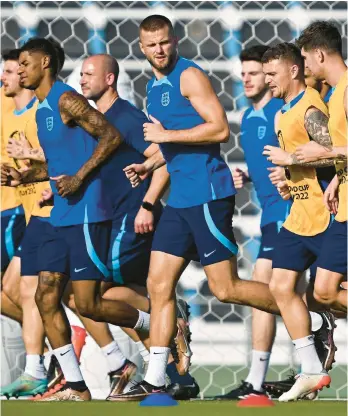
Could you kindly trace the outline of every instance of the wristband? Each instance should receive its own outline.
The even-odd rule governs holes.
[[[154,209],[154,205],[151,203],[144,201],[143,200],[142,207],[143,208],[148,211],[152,212]]]

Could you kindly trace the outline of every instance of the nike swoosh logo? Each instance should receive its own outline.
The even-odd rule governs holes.
[[[327,323],[327,328],[328,330],[332,330],[333,329],[330,321],[325,314],[321,315],[324,316],[325,319]]]
[[[274,250],[274,248],[272,247],[265,247],[264,246],[263,251],[267,251],[265,252],[270,251]]]
[[[163,354],[165,353],[160,353],[154,352],[153,354],[157,355],[159,354]]]
[[[204,257],[206,258],[210,256],[217,251],[215,250],[217,249],[213,250],[212,252],[208,253],[204,253]]]
[[[260,361],[267,361],[268,359],[267,358],[263,359],[265,358],[260,358]]]
[[[72,350],[69,350],[63,353],[60,353],[60,356],[64,356],[65,355]]]
[[[87,267],[83,267],[85,268],[77,269],[75,267],[74,272],[76,273],[80,272],[86,269],[87,269]]]

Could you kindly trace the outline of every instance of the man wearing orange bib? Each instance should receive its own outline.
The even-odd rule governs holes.
[[[296,285],[303,272],[316,261],[319,256],[325,233],[330,223],[330,215],[323,202],[324,191],[334,175],[333,162],[326,159],[317,162],[305,163],[299,162],[294,153],[297,147],[312,140],[326,144],[330,143],[328,128],[327,109],[317,91],[305,85],[304,76],[304,66],[300,51],[294,44],[283,43],[269,49],[262,58],[264,74],[274,97],[284,99],[285,104],[276,118],[276,129],[280,147],[265,146],[263,154],[272,162],[285,167],[287,182],[293,202],[290,212],[279,234],[273,258],[273,270],[270,288],[280,310],[283,319],[300,359],[301,365],[301,372],[292,388],[280,397],[280,401],[296,400],[329,385],[331,380],[317,354],[312,334],[308,309],[301,296],[296,291]]]
[[[47,206],[41,208],[38,204],[43,191],[50,188],[49,181],[28,184],[8,189],[14,192],[23,208],[28,225],[18,248],[4,276],[4,283],[3,292],[14,302],[18,300],[18,307],[23,311],[22,333],[26,351],[26,367],[24,373],[11,385],[2,387],[0,393],[9,397],[13,395],[22,396],[34,395],[45,391],[47,386],[46,372],[43,361],[43,349],[44,331],[42,322],[34,297],[38,281],[37,274],[37,252],[40,242],[40,238],[44,231],[52,207]],[[32,91],[22,88],[19,83],[18,66],[19,50],[15,49],[3,54],[4,67],[3,81],[6,89],[6,84],[12,82],[13,90],[5,89],[5,93],[13,102],[13,109],[7,112],[2,124],[2,152],[5,156],[3,162],[20,169],[26,167],[22,160],[12,157],[12,153],[8,151],[9,145],[18,140],[22,142],[26,139],[33,150],[39,150],[40,146],[37,135],[37,128],[35,118],[38,101]]]
[[[334,91],[328,103],[329,119],[328,126],[332,143],[324,147],[312,142],[298,148],[296,153],[300,161],[316,161],[325,158],[331,158],[335,161],[336,175],[325,193],[325,202],[329,211],[336,216],[324,240],[321,253],[319,258],[314,293],[315,298],[321,303],[325,304],[336,310],[347,312],[347,291],[340,286],[347,274],[347,113],[347,101],[348,77],[347,68],[342,56],[342,40],[339,32],[333,24],[326,22],[315,22],[305,29],[297,41],[305,61],[306,66],[319,81],[325,79],[327,83],[333,87]]]

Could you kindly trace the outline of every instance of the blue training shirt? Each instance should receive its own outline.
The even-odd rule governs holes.
[[[114,153],[103,167],[103,176],[106,186],[107,192],[110,197],[113,208],[113,218],[117,218],[122,217],[126,214],[135,216],[141,205],[150,183],[150,178],[145,179],[137,188],[132,188],[130,183],[122,169],[133,163],[142,164],[145,160],[143,152],[152,144],[144,141],[143,124],[149,121],[143,112],[124,99],[118,98],[106,113],[104,114],[108,121],[116,127],[122,135],[123,141]]]
[[[171,189],[167,204],[175,208],[185,208],[200,205],[215,199],[220,199],[236,194],[231,173],[227,165],[220,155],[220,144],[204,145],[195,145],[166,143],[159,145],[167,163],[167,169],[170,175],[171,183]],[[205,122],[191,104],[189,100],[180,94],[180,78],[183,71],[190,67],[201,68],[192,61],[179,57],[174,69],[166,76],[158,80],[154,76],[147,85],[147,108],[148,114],[153,116],[160,121],[164,128],[170,130],[177,130],[190,129]]]
[[[38,128],[38,137],[45,154],[48,166],[49,177],[55,177],[61,175],[75,175],[80,168],[92,155],[98,142],[80,127],[70,127],[64,124],[61,118],[58,104],[61,95],[67,91],[75,91],[73,88],[57,80],[53,85],[48,95],[38,106],[36,114],[36,120]],[[100,222],[110,219],[112,215],[111,206],[107,197],[103,190],[103,186],[100,173],[93,173],[86,180],[76,194],[64,198],[58,195],[54,181],[51,181],[51,186],[54,193],[54,206],[51,212],[50,222],[55,226],[67,226],[79,224]]]
[[[285,220],[290,211],[291,201],[283,201],[276,188],[271,182],[269,178],[270,171],[266,168],[277,166],[268,161],[262,153],[266,145],[276,146],[279,147],[277,136],[275,132],[275,115],[282,108],[283,100],[272,98],[262,109],[256,110],[251,106],[244,113],[242,119],[240,141],[245,157],[250,177],[253,182],[262,210],[261,223],[261,227],[270,223],[274,223]]]

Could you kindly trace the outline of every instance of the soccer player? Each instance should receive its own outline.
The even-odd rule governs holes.
[[[42,321],[33,297],[37,287],[37,273],[28,267],[28,257],[33,258],[36,252],[27,250],[28,243],[37,237],[37,233],[40,233],[40,228],[36,222],[45,221],[50,214],[50,207],[41,208],[35,203],[42,190],[50,186],[48,182],[41,182],[28,185],[21,185],[12,190],[16,192],[23,207],[28,224],[21,241],[21,246],[12,260],[9,268],[5,274],[3,291],[13,302],[17,302],[18,306],[22,312],[22,334],[26,352],[26,365],[24,373],[13,383],[2,388],[0,394],[9,396],[16,395],[32,395],[45,390],[47,385],[46,371],[43,362],[43,339],[44,335]],[[16,49],[2,55],[5,65],[2,79],[6,87],[5,94],[13,99],[14,109],[7,114],[2,126],[3,134],[3,142],[7,144],[13,138],[26,136],[31,146],[39,148],[36,130],[35,115],[37,104],[37,100],[33,92],[22,88],[19,83],[18,62],[20,51]],[[13,165],[19,168],[26,168],[21,162],[6,155],[6,159]]]
[[[15,190],[18,194],[26,216],[28,224],[21,242],[21,247],[16,253],[10,265],[10,270],[5,274],[3,291],[12,301],[17,303],[22,313],[22,334],[26,352],[26,367],[23,375],[9,385],[2,388],[0,394],[8,397],[15,396],[27,396],[44,392],[47,387],[46,371],[43,362],[43,344],[44,332],[41,318],[35,303],[35,293],[37,286],[36,256],[38,248],[37,237],[43,230],[52,208],[48,206],[40,208],[37,203],[42,191],[50,187],[49,182],[39,182],[18,186]],[[20,50],[16,49],[4,54],[5,68],[3,79],[5,83],[11,78],[12,90],[10,95],[15,105],[15,109],[7,115],[2,126],[4,133],[4,141],[7,145],[6,150],[14,143],[26,143],[26,149],[21,149],[22,153],[26,152],[29,159],[37,157],[42,153],[38,140],[35,116],[38,102],[33,91],[22,88],[19,82],[18,67]],[[22,167],[23,154],[15,158],[12,153],[7,151],[6,157],[17,167]]]
[[[290,210],[291,203],[282,199],[275,186],[278,180],[285,179],[283,168],[276,167],[262,155],[263,149],[266,144],[278,146],[278,142],[274,124],[275,116],[283,104],[283,100],[272,98],[272,94],[265,82],[265,76],[262,70],[261,58],[269,47],[258,44],[242,51],[240,58],[242,65],[242,77],[245,96],[250,99],[251,105],[243,114],[241,124],[241,133],[240,140],[246,161],[248,170],[244,171],[237,168],[233,173],[234,183],[237,189],[242,187],[248,180],[253,182],[262,209],[261,224],[261,243],[253,274],[253,280],[269,284],[272,274],[272,259],[278,233]],[[263,393],[262,387],[268,368],[276,327],[275,315],[252,309],[252,348],[251,366],[247,378],[237,388],[222,396],[217,396],[218,399],[231,400],[237,400],[249,394],[259,395]]]
[[[17,249],[24,234],[26,224],[24,212],[20,199],[16,190],[8,186],[1,186],[1,274],[2,288],[9,282],[10,287],[9,277],[14,273],[11,270],[14,263],[19,261],[14,256]],[[8,138],[5,137],[4,126],[5,118],[15,110],[15,103],[11,97],[16,94],[17,88],[15,83],[16,71],[15,63],[14,65],[11,60],[6,59],[1,79],[2,83],[1,92],[1,159],[2,163],[11,163],[11,159],[8,156],[6,150],[6,143]],[[1,293],[1,314],[21,323],[22,317],[22,310],[16,305],[20,301],[13,302],[6,294],[2,289]],[[13,56],[10,53],[3,53],[3,59]],[[17,289],[17,299],[18,297],[18,287]]]
[[[82,65],[80,82],[83,95],[94,102],[98,110],[105,115],[106,119],[121,132],[123,139],[122,143],[103,167],[104,179],[107,186],[107,192],[111,197],[113,206],[112,231],[108,265],[111,271],[110,279],[117,287],[107,290],[103,297],[110,299],[122,299],[121,294],[127,290],[129,298],[134,297],[133,305],[149,312],[149,300],[146,296],[146,282],[148,273],[153,232],[161,211],[160,199],[168,183],[169,177],[165,166],[155,171],[152,177],[145,179],[141,186],[133,190],[123,171],[123,167],[135,162],[142,163],[160,149],[157,145],[144,141],[143,124],[148,121],[144,113],[118,95],[117,85],[119,70],[117,61],[111,55],[101,54],[87,58]],[[126,359],[109,333],[108,337],[109,345],[114,345],[107,361],[113,361],[112,377],[119,382],[113,384],[109,400],[123,391],[119,385],[130,378],[125,375],[135,366]],[[176,370],[175,363],[171,362],[166,370],[173,384],[169,389],[174,396],[189,399],[197,396],[199,389],[197,383],[190,375],[180,376]],[[96,330],[90,327],[87,328],[104,351],[107,347],[98,342],[99,329],[94,325]],[[143,345],[134,331],[128,329],[127,332],[143,351]],[[178,320],[182,332],[185,334],[188,323]],[[106,329],[104,339],[107,339]]]
[[[19,73],[21,84],[26,88],[34,90],[39,102],[36,118],[38,126],[38,136],[48,162],[49,174],[58,191],[54,196],[54,207],[51,213],[51,220],[41,237],[41,244],[38,261],[39,283],[36,293],[36,300],[44,325],[45,331],[67,381],[65,388],[45,400],[90,400],[90,394],[82,377],[78,362],[70,342],[70,329],[60,299],[68,277],[72,279],[76,305],[81,315],[86,316],[98,321],[105,321],[127,327],[149,329],[149,315],[136,309],[125,303],[102,299],[100,292],[100,281],[107,274],[106,263],[109,245],[111,209],[108,199],[103,192],[101,177],[93,171],[100,166],[121,143],[121,136],[117,129],[108,123],[102,114],[89,106],[87,100],[65,84],[56,81],[58,61],[55,49],[49,41],[39,38],[30,40],[21,48]],[[11,168],[2,172],[12,176],[11,185],[47,179],[46,169],[33,169],[19,174]]]
[[[318,262],[318,266],[314,291],[314,295],[318,301],[337,310],[347,312],[347,291],[340,286],[347,274],[347,124],[348,112],[347,108],[348,86],[347,67],[342,56],[342,40],[338,29],[331,23],[322,21],[313,23],[303,31],[297,42],[305,61],[306,66],[319,81],[325,80],[334,90],[328,103],[329,117],[328,127],[332,143],[311,143],[298,147],[295,153],[297,158],[303,162],[318,161],[329,158],[335,161],[336,175],[325,194],[326,205],[331,213],[335,214],[335,218],[324,240],[321,253]]]
[[[293,201],[290,213],[280,232],[273,258],[273,272],[270,287],[279,307],[285,324],[299,355],[301,366],[301,373],[292,388],[280,397],[281,401],[295,400],[329,385],[331,380],[317,354],[310,328],[310,317],[307,307],[296,290],[296,284],[302,273],[318,258],[325,232],[330,225],[330,216],[323,203],[323,193],[332,176],[332,169],[316,169],[332,165],[331,160],[325,159],[318,162],[300,163],[293,154],[297,146],[313,140],[326,144],[331,143],[327,125],[328,120],[326,107],[317,91],[305,86],[303,60],[299,50],[295,45],[283,43],[269,49],[262,58],[264,74],[274,97],[283,98],[286,102],[276,123],[280,148],[265,146],[264,154],[274,163],[286,167],[286,177]]]
[[[175,314],[175,285],[190,260],[199,260],[204,267],[212,293],[221,301],[252,306],[264,311],[280,313],[266,283],[243,281],[238,278],[236,256],[238,251],[233,234],[232,223],[235,190],[230,171],[220,155],[220,143],[229,141],[229,128],[225,113],[205,73],[193,62],[178,56],[177,42],[171,22],[165,16],[155,15],[146,18],[140,25],[140,48],[151,64],[154,75],[147,85],[147,109],[152,123],[144,123],[145,140],[159,144],[165,160],[157,153],[142,165],[133,164],[124,169],[134,187],[139,183],[139,175],[145,174],[166,162],[171,181],[171,190],[166,207],[157,227],[152,247],[148,285],[151,302],[151,343],[149,367],[143,382],[134,387],[127,394],[139,400],[154,392],[164,392],[164,378],[170,340],[174,330]]]

